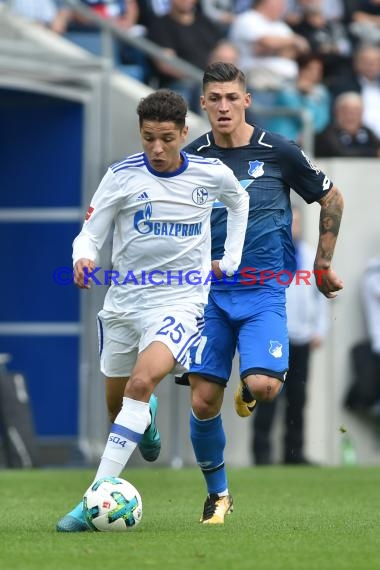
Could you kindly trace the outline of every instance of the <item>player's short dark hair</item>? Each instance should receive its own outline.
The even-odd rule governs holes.
[[[161,89],[140,100],[137,109],[137,113],[139,117],[139,121],[140,129],[144,120],[163,122],[174,122],[179,129],[181,129],[185,126],[186,116],[188,111],[187,104],[183,97],[179,94],[169,89]]]
[[[245,88],[246,84],[246,78],[244,73],[232,63],[216,62],[209,65],[206,69],[203,76],[203,91],[208,84],[214,82],[221,83],[237,81]]]

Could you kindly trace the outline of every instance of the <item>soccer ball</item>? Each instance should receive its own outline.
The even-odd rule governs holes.
[[[90,486],[85,493],[83,499],[83,510],[86,521],[90,528],[95,531],[126,531],[134,528],[140,523],[142,516],[142,502],[140,494],[132,484],[122,478],[110,477],[105,477],[97,481]]]

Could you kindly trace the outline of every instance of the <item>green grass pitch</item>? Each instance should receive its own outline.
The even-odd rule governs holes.
[[[0,470],[1,505],[0,528],[0,568],[6,570],[133,570],[150,569],[177,570],[218,569],[287,570],[380,570],[380,469],[356,467],[334,468],[294,467],[272,467],[229,469],[230,488],[234,497],[235,509],[223,526],[204,526],[198,522],[205,496],[205,490],[200,472],[194,468],[178,470],[148,467],[144,469],[129,469],[122,475],[139,489],[143,502],[143,519],[138,527],[126,533],[92,533],[62,534],[55,531],[55,522],[76,504],[92,478],[93,470]]]

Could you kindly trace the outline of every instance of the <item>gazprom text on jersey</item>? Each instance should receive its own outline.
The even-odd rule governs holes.
[[[144,234],[153,233],[154,235],[182,237],[189,237],[203,234],[202,233],[202,222],[193,223],[187,224],[189,223],[160,222],[154,222],[144,219],[143,223],[135,224],[136,228],[140,234]]]

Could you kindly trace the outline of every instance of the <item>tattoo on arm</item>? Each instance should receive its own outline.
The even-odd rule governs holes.
[[[316,258],[316,265],[319,267],[328,267],[332,259],[339,230],[343,211],[343,198],[339,190],[334,186],[326,196],[319,201],[321,208],[319,226],[319,240]]]
[[[320,219],[320,233],[324,234],[331,231],[336,237],[338,234],[343,211],[343,199],[339,191],[336,187],[333,187],[327,196],[320,201],[321,208]]]

